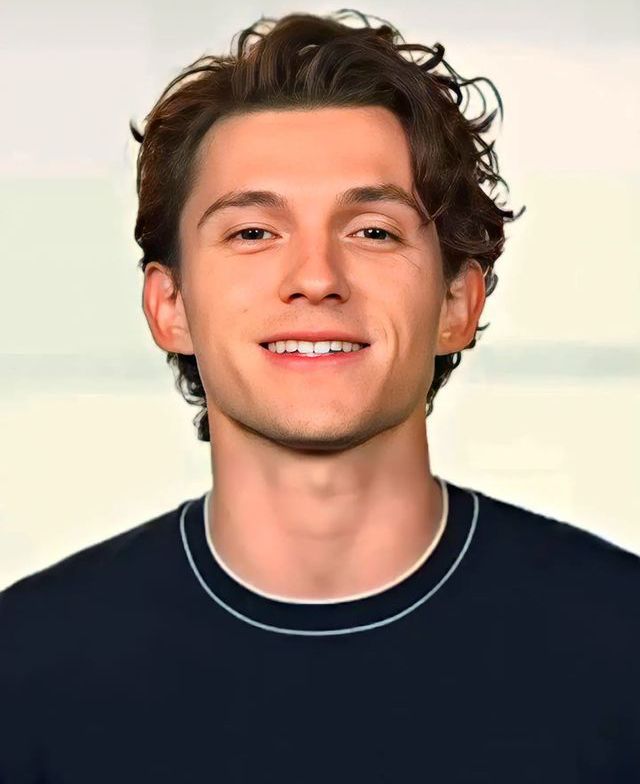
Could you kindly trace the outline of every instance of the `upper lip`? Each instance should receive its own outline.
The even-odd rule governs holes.
[[[313,342],[335,340],[370,345],[367,341],[355,335],[338,330],[321,330],[291,331],[276,333],[264,339],[262,343],[270,343],[287,340],[308,341]]]

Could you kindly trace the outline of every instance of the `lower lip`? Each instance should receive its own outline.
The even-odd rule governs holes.
[[[274,353],[260,345],[260,347],[271,360],[279,366],[309,370],[316,368],[328,369],[329,368],[350,365],[358,360],[367,353],[370,346],[364,347],[356,351],[346,352],[337,352],[314,356],[306,356],[303,354],[285,353]]]

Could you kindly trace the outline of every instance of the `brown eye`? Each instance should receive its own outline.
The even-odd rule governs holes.
[[[394,241],[399,241],[400,237],[386,229],[379,227],[372,226],[358,230],[364,232],[372,232],[377,235],[381,232],[386,235],[387,235]],[[379,236],[369,236],[365,239],[371,239],[377,241],[384,238],[380,238]]]
[[[239,241],[246,241],[250,242],[253,240],[260,240],[265,238],[263,237],[256,237],[254,233],[272,233],[267,230],[262,228],[256,227],[251,227],[247,228],[244,228],[234,233],[227,238],[230,240],[240,235],[254,234],[251,236],[242,236]]]

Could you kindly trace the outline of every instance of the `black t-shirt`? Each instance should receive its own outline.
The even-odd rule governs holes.
[[[400,582],[358,599],[301,603],[273,598],[241,582],[217,560],[206,535],[204,509],[206,494],[18,581],[0,593],[0,781],[4,784],[200,784],[204,782],[267,784],[350,782],[507,784],[604,784],[640,781],[640,558],[576,527],[446,481],[447,524],[432,554]]]

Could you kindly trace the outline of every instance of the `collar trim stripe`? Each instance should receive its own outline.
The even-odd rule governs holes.
[[[408,615],[429,600],[451,577],[459,566],[470,546],[476,530],[479,514],[479,500],[477,494],[470,488],[461,488],[473,497],[473,515],[469,530],[463,545],[454,561],[442,577],[426,594],[409,606],[397,613],[372,623],[342,628],[311,630],[281,627],[260,622],[240,612],[219,597],[209,586],[199,570],[187,537],[186,528],[186,514],[188,510],[197,500],[191,500],[185,505],[180,516],[180,533],[185,553],[191,569],[203,589],[222,609],[243,622],[266,631],[275,632],[281,634],[305,636],[326,636],[352,634],[386,626]]]

